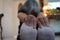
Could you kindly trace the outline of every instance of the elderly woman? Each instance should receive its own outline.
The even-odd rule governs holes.
[[[43,15],[42,10],[39,7],[37,3],[36,0],[27,0],[23,6],[18,10],[18,17],[20,19],[20,26],[19,26],[18,37],[17,37],[17,40],[20,40],[20,38],[24,38],[24,39],[21,39],[24,40],[25,38],[29,40],[30,38],[22,36],[22,34],[20,34],[20,31],[21,33],[23,32],[21,31],[22,29],[26,28],[23,25],[25,25],[26,23],[28,23],[29,26],[29,23],[28,22],[30,21],[28,20],[28,22],[26,22],[27,21],[26,19],[28,19],[29,17],[28,15],[33,15],[32,17],[37,19],[37,26],[35,25],[37,29],[40,27],[41,28],[41,24],[42,26],[49,26],[49,24],[47,18]],[[34,23],[34,22],[32,22],[30,23],[33,28],[32,23]],[[33,32],[31,33],[32,36]],[[20,35],[23,37],[20,37]],[[34,38],[37,36],[33,37]],[[33,16],[35,16],[35,17],[33,17]],[[36,31],[34,33],[36,33]],[[27,25],[26,26],[27,27]],[[35,35],[37,35],[35,34]],[[31,40],[33,40],[31,39]],[[28,17],[28,18],[27,18]],[[24,22],[25,22],[25,23]],[[24,28],[23,28],[24,27]],[[21,30],[20,29],[21,29]],[[33,30],[33,29],[32,29]],[[39,31],[40,32],[40,31]],[[30,33],[29,33],[30,34]],[[26,36],[26,35],[25,35]],[[34,36],[34,35],[33,36]],[[30,36],[31,37],[31,36]]]

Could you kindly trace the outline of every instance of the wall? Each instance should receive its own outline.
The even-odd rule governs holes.
[[[2,13],[3,7],[3,0],[0,0],[0,15]]]
[[[15,20],[19,20],[17,19],[17,15],[16,15],[18,13],[14,14],[14,11],[12,11],[17,9],[13,9],[13,6],[14,6],[13,0],[0,0],[0,15],[2,13],[4,14],[4,17],[2,18],[3,36],[5,39],[6,37],[11,37],[17,35],[18,23],[17,23],[18,21]],[[15,15],[16,15],[16,16]]]
[[[4,15],[3,19],[2,17],[2,21],[3,33],[3,38],[7,38],[16,36],[18,32],[18,29],[19,21],[17,17],[18,5],[20,2],[21,2],[23,1],[18,1],[10,0],[0,0],[0,6],[1,4],[0,9],[1,13],[5,14]],[[23,2],[23,3],[24,3],[25,2]]]
[[[9,37],[13,36],[13,28],[11,27],[13,27],[12,14],[12,2],[13,4],[12,0],[3,0],[3,11],[2,9],[4,16],[2,20],[3,32],[3,37]]]

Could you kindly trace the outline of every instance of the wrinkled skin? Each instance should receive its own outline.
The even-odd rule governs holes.
[[[38,25],[41,29],[41,26],[44,26],[49,27],[50,25],[48,21],[48,18],[45,16],[44,16],[43,12],[42,12],[38,14],[37,19]]]
[[[33,26],[31,27],[36,28],[37,21],[36,17],[32,15],[28,15],[24,20],[24,23],[29,26]]]

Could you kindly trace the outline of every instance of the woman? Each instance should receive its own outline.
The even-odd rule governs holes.
[[[41,15],[39,16],[41,19],[40,18],[42,25],[48,25],[48,21],[47,21],[45,16],[44,16],[42,12],[41,14],[42,11],[38,5],[36,1],[37,0],[27,0],[23,6],[22,6],[20,10],[18,10],[18,17],[20,20],[20,24],[18,33],[17,40],[20,40],[20,34],[19,36],[20,32],[20,28],[22,24],[23,23],[25,18],[26,18],[26,16],[30,15],[34,15],[37,19],[37,15]],[[44,23],[44,21],[45,21],[45,22]]]

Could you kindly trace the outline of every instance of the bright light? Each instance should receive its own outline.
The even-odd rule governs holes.
[[[48,4],[44,6],[43,9],[44,10],[52,9],[51,5]]]
[[[52,9],[51,5],[50,4],[47,4],[43,6],[43,11],[45,16],[48,16],[46,15],[50,12],[47,10]]]
[[[48,15],[44,13],[44,16],[46,16]]]
[[[60,7],[60,2],[49,2],[47,3],[51,5],[53,9],[56,9],[56,7]]]

